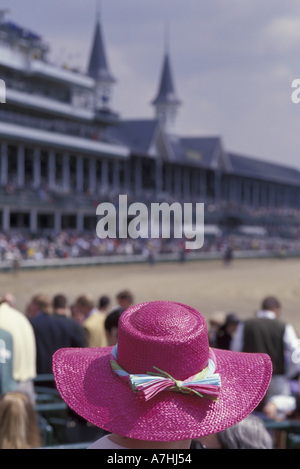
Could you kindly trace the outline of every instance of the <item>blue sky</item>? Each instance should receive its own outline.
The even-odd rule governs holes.
[[[167,25],[172,69],[177,93],[182,102],[177,121],[177,130],[181,135],[196,136],[218,135],[222,137],[224,145],[227,150],[300,168],[300,104],[293,104],[291,98],[292,91],[291,84],[295,78],[300,78],[300,2],[292,0],[217,0],[101,0],[102,26],[110,70],[117,80],[114,91],[112,108],[124,118],[151,118],[155,113],[150,103],[156,94],[165,46],[165,30]],[[95,24],[96,0],[0,0],[0,8],[10,8],[9,19],[25,26],[42,35],[51,48],[50,60],[58,64],[68,63],[72,66],[78,66],[82,71],[86,70]]]

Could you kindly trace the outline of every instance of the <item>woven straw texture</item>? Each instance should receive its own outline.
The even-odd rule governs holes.
[[[216,371],[221,377],[221,391],[217,401],[171,391],[163,391],[146,402],[140,399],[137,394],[112,371],[110,363],[110,354],[112,347],[103,348],[61,349],[53,356],[53,370],[58,390],[67,404],[80,415],[93,424],[110,432],[142,440],[171,441],[195,438],[218,432],[240,421],[253,411],[266,393],[272,373],[271,359],[265,354],[249,354],[213,349],[216,357]],[[118,347],[118,361],[121,367],[130,373],[146,373],[153,370],[153,365],[165,371],[178,380],[183,380],[199,372],[207,365],[209,346],[205,319],[197,310],[178,303],[162,301],[145,303],[131,307],[121,315],[119,324]]]

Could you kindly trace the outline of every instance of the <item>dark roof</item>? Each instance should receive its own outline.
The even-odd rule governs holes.
[[[114,140],[119,141],[123,143],[131,149],[133,153],[138,154],[145,155],[149,154],[150,149],[153,142],[157,133],[159,125],[157,119],[133,119],[131,120],[123,120],[121,124],[114,128],[109,129],[109,136]]]
[[[92,48],[88,68],[88,75],[93,78],[97,80],[103,80],[111,82],[115,81],[109,70],[108,63],[106,57],[105,51],[100,22],[97,20],[94,36]]]
[[[185,161],[187,162],[196,164],[198,166],[208,168],[214,168],[217,154],[222,151],[222,143],[220,137],[182,137],[181,140],[184,149],[185,155]]]
[[[157,119],[133,119],[122,121],[121,125],[109,129],[109,135],[112,141],[122,143],[131,149],[132,152],[138,155],[147,155],[151,156],[151,151],[152,145],[156,145],[157,152],[164,153],[159,156],[175,163],[191,165],[208,169],[215,169],[219,168],[228,173],[253,178],[260,179],[289,184],[300,185],[300,171],[290,167],[230,152],[224,152],[222,144],[222,140],[219,136],[203,137],[184,137],[174,136],[162,133]],[[163,134],[164,146],[158,144]]]
[[[169,153],[170,155],[169,160],[179,163],[186,163],[185,153],[185,149],[183,145],[182,146],[182,142],[181,138],[175,136],[169,135],[165,136],[166,140],[166,144],[169,149]]]
[[[178,136],[163,133],[157,119],[134,119],[122,121],[121,125],[108,129],[110,140],[120,142],[129,147],[133,153],[143,155],[151,155],[151,148],[154,143],[158,152],[162,153],[159,156],[167,160],[174,162],[208,168],[215,168],[218,162],[217,158],[222,150],[222,143],[220,137],[200,137],[182,138]],[[163,145],[161,139],[163,135]]]
[[[300,185],[300,173],[297,169],[282,165],[269,162],[265,160],[261,160],[254,158],[233,153],[227,153],[227,156],[229,164],[229,172],[234,174],[246,176],[253,178],[257,178],[281,183],[294,184]]]
[[[159,88],[156,98],[152,102],[154,105],[163,103],[172,104],[180,104],[180,102],[176,96],[174,84],[172,76],[170,64],[169,56],[166,52],[164,59]]]

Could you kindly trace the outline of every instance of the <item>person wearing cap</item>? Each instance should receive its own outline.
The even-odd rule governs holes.
[[[253,411],[266,393],[272,374],[272,362],[267,354],[250,354],[210,348],[208,338],[207,326],[204,316],[197,310],[184,304],[167,301],[153,301],[134,305],[123,312],[118,323],[118,345],[108,347],[73,349],[60,349],[53,355],[53,371],[57,388],[64,401],[76,412],[88,421],[109,433],[91,445],[90,449],[132,448],[175,449],[189,449],[192,439],[219,432],[242,420]]]

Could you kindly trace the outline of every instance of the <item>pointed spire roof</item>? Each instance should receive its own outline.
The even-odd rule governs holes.
[[[92,48],[88,68],[88,75],[93,78],[97,80],[101,80],[111,82],[111,83],[116,82],[114,78],[111,74],[109,70],[108,63],[106,57],[104,43],[102,34],[101,25],[99,17],[98,17],[95,30]]]
[[[176,95],[175,90],[174,83],[171,71],[170,61],[168,52],[165,52],[162,71],[161,76],[158,92],[156,98],[152,102],[153,105],[162,104],[175,104],[179,105],[180,102]]]

